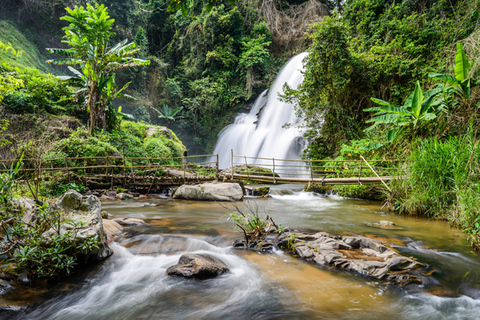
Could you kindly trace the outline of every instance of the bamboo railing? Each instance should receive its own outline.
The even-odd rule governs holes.
[[[97,157],[63,157],[43,159],[22,159],[23,166],[19,171],[27,177],[36,176],[35,179],[53,179],[60,174],[66,174],[69,183],[73,176],[87,184],[96,187],[109,187],[118,186],[140,188],[157,189],[161,186],[172,186],[190,183],[197,183],[219,179],[219,155],[200,155],[166,158],[128,157],[124,155]],[[383,183],[388,190],[387,182],[395,175],[397,160],[367,160],[362,157],[358,159],[340,160],[296,160],[254,157],[235,155],[231,150],[231,168],[224,170],[223,174],[231,179],[239,179],[271,183],[331,184],[374,184]],[[18,159],[0,160],[0,174],[6,171],[11,165],[16,163]],[[175,174],[164,175],[165,170]]]
[[[148,192],[161,186],[170,186],[214,180],[218,179],[218,155],[199,155],[180,157],[162,158],[140,157],[119,156],[87,157],[63,157],[40,159],[22,159],[22,167],[18,172],[28,179],[52,180],[65,173],[69,184],[74,176],[86,185],[97,187],[105,187],[122,186],[127,189],[132,187],[137,188],[148,188]],[[19,161],[18,159],[0,160],[0,174],[6,172],[11,165]],[[168,170],[168,175],[164,174]]]
[[[392,179],[395,175],[397,160],[367,160],[362,157],[360,159],[340,160],[299,160],[253,157],[249,157],[242,155],[234,155],[232,149],[230,174],[233,178],[238,179],[266,182],[281,183],[293,183],[310,184],[315,183],[328,185],[337,184],[377,184],[382,183],[388,188],[386,182]],[[263,171],[257,168],[263,168],[268,170]]]

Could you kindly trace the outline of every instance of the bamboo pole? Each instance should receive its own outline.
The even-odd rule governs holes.
[[[130,165],[131,170],[131,174],[133,178],[133,182],[135,186],[135,175],[133,167],[134,160],[132,159],[130,159],[131,163],[131,167]]]
[[[233,154],[233,149],[231,149],[231,180],[233,181],[234,172],[233,159],[234,155]]]
[[[126,147],[122,146],[123,159],[124,173],[124,188],[127,189],[127,182],[126,165],[125,152],[125,148]]]
[[[109,163],[109,158],[107,154],[106,159],[106,175],[108,175]]]
[[[364,157],[360,155],[361,158],[374,173],[380,180],[385,187],[390,191],[391,191],[391,190],[377,173],[364,158]]]
[[[361,178],[362,166],[362,161],[360,160],[359,174],[358,181],[358,182],[361,186],[362,184],[360,180]]]
[[[219,175],[219,156],[220,155],[216,154],[216,161],[215,165],[216,167],[215,171],[216,169],[215,178],[216,176],[216,181],[218,181]]]
[[[186,168],[185,163],[185,159],[184,157],[182,161],[183,169],[183,184],[185,184],[186,178],[185,180],[186,174]]]
[[[70,176],[70,172],[68,163],[68,159],[65,159],[66,161],[67,174],[68,178],[68,183],[72,182],[71,181]]]
[[[275,160],[276,159],[272,158],[272,170],[273,180],[274,184],[276,184],[275,169]]]

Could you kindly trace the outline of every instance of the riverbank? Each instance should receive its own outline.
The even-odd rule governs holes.
[[[301,186],[271,186],[271,198],[258,198],[256,202],[259,212],[268,212],[277,223],[294,228],[308,227],[312,230],[323,230],[334,234],[349,235],[361,234],[376,238],[384,238],[397,243],[396,249],[405,255],[427,260],[432,269],[439,270],[431,276],[437,283],[426,292],[421,286],[405,291],[400,291],[360,276],[318,267],[279,251],[272,254],[261,254],[240,250],[232,250],[232,242],[243,237],[242,233],[233,229],[233,224],[224,218],[226,210],[214,202],[201,202],[172,199],[168,197],[152,197],[135,201],[115,201],[102,203],[103,210],[120,218],[136,218],[144,220],[146,224],[124,228],[125,235],[111,246],[115,253],[100,266],[91,268],[76,276],[57,285],[33,288],[2,297],[2,303],[15,305],[22,301],[24,306],[32,306],[18,315],[16,319],[62,319],[66,316],[82,319],[99,319],[103,317],[137,319],[139,314],[160,316],[166,319],[172,319],[179,316],[206,319],[233,319],[232,313],[235,309],[235,319],[347,318],[354,319],[425,319],[465,317],[474,316],[480,312],[480,304],[474,298],[478,283],[475,276],[480,270],[480,256],[471,250],[463,234],[442,222],[380,211],[381,203],[330,196],[325,197],[301,191]],[[205,281],[187,281],[166,276],[166,269],[176,263],[181,255],[188,252],[208,253],[222,259],[230,269],[230,273]],[[396,224],[400,229],[386,229],[367,225],[378,220],[387,220]]]

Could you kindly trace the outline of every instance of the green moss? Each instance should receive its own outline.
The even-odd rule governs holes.
[[[313,184],[309,186],[311,187],[305,186],[305,190],[321,194],[337,194],[342,197],[363,199],[374,200],[385,200],[385,191],[383,186],[375,185],[334,185],[336,186],[326,185]]]
[[[159,158],[163,159],[172,157],[172,153],[171,151],[161,138],[150,138],[144,141],[144,147],[149,157],[154,158]]]
[[[120,125],[120,132],[126,133],[135,136],[140,139],[145,139],[147,135],[147,131],[148,127],[146,124],[138,122],[126,121],[122,121]]]

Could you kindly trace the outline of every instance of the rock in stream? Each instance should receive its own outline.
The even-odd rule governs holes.
[[[234,247],[266,252],[276,249],[290,249],[303,260],[315,263],[322,266],[339,269],[384,281],[402,285],[421,282],[427,266],[409,257],[403,256],[377,240],[361,236],[338,236],[323,232],[314,233],[286,232],[281,235],[268,235],[260,240],[254,241],[249,241],[248,246],[245,240],[235,242]]]
[[[186,278],[190,278],[203,279],[213,278],[229,271],[229,270],[225,263],[219,259],[207,254],[198,254],[188,253],[182,255],[176,265],[169,267],[166,271],[168,275],[172,275],[181,276]]]

